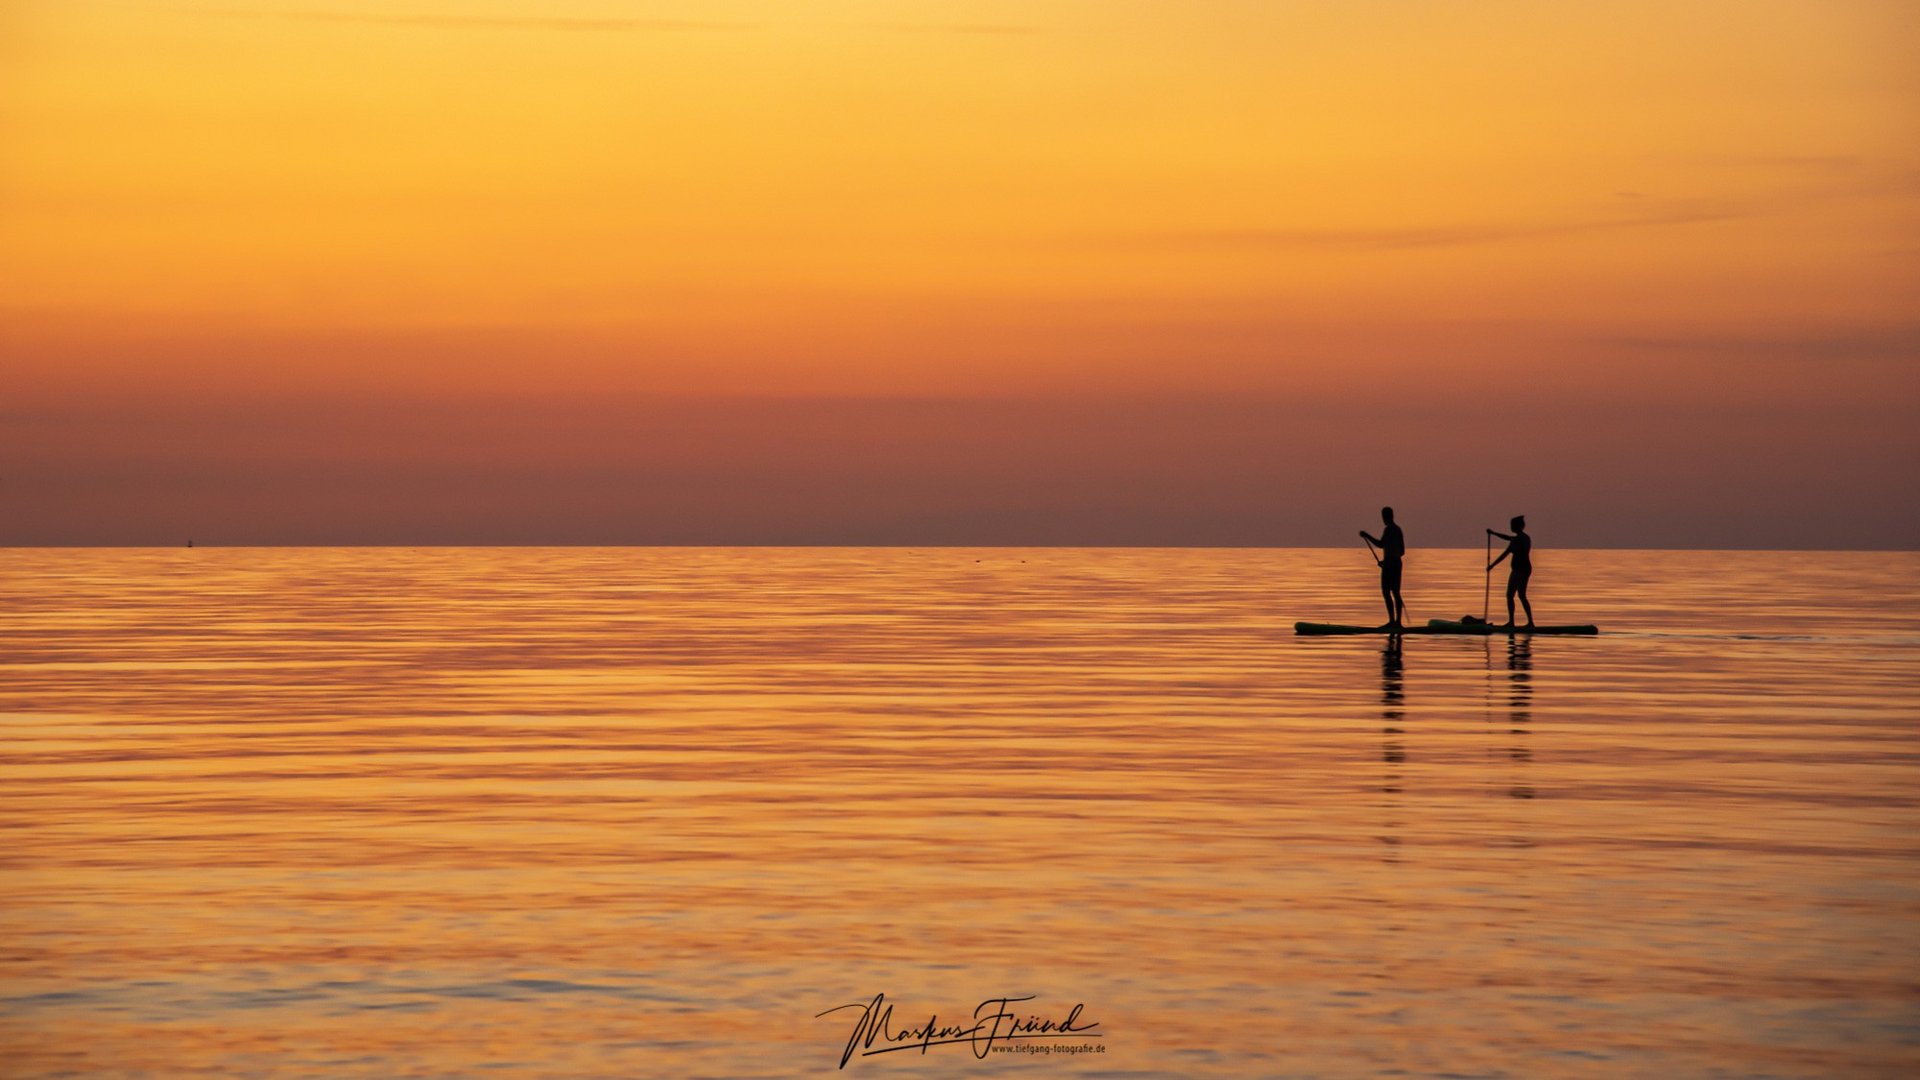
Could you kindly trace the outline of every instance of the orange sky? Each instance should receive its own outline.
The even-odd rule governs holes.
[[[1920,545],[1912,475],[1920,443],[1920,8],[1905,2],[1547,4],[1346,0],[731,2],[284,0],[197,5],[126,0],[17,0],[0,13],[0,542],[784,542],[1343,543],[1388,500],[1425,519],[1425,543],[1478,544],[1478,527],[1523,509],[1561,544],[1885,547]]]

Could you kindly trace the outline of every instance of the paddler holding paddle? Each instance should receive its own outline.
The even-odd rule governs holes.
[[[1370,553],[1376,546],[1380,552],[1374,557],[1381,569],[1381,592],[1388,611],[1388,627],[1400,628],[1404,617],[1405,606],[1401,594],[1402,565],[1405,549],[1405,544],[1402,529],[1395,523],[1392,507],[1382,507],[1381,514],[1384,525],[1381,537],[1377,539],[1362,529],[1359,534],[1368,543]]]
[[[1486,530],[1489,535],[1508,541],[1508,547],[1488,565],[1488,573],[1502,561],[1512,557],[1506,595],[1508,618],[1505,626],[1510,627],[1514,625],[1516,595],[1524,608],[1527,618],[1526,627],[1532,628],[1534,624],[1530,603],[1527,596],[1527,588],[1532,570],[1530,555],[1532,540],[1526,533],[1524,516],[1516,516],[1509,521],[1513,534],[1502,533],[1490,528]]]

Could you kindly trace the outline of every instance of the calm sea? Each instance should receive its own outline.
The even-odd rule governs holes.
[[[834,1074],[865,1009],[880,994],[892,1018],[845,1075],[1316,1076],[1895,1076],[1920,1064],[1920,554],[1539,551],[1534,592],[1541,622],[1598,622],[1598,639],[1295,638],[1293,620],[1378,621],[1374,568],[1355,550],[371,549],[15,550],[0,552],[0,859],[0,1073],[11,1076],[650,1077]],[[1406,593],[1415,620],[1481,610],[1481,551],[1415,551]],[[874,1055],[900,1030],[967,1024],[983,1000],[1032,996],[1003,1011],[1078,1027],[1069,1037],[947,1044]]]

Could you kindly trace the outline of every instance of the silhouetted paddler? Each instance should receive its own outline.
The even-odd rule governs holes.
[[[1527,594],[1527,588],[1532,570],[1530,554],[1533,540],[1525,533],[1525,516],[1516,516],[1509,521],[1514,533],[1508,534],[1488,529],[1489,534],[1509,542],[1507,548],[1488,565],[1489,571],[1511,556],[1510,573],[1506,591],[1508,618],[1505,626],[1514,626],[1516,596],[1526,613],[1526,626],[1533,627],[1534,620]]]
[[[1384,524],[1381,537],[1376,539],[1364,530],[1358,534],[1371,545],[1375,545],[1381,550],[1377,560],[1381,569],[1381,591],[1388,613],[1388,627],[1399,627],[1403,623],[1405,607],[1401,594],[1402,567],[1405,548],[1403,532],[1395,522],[1392,507],[1382,507],[1381,514]]]

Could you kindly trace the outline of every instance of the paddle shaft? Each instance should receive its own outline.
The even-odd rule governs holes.
[[[1492,535],[1490,531],[1486,537],[1486,559],[1487,565],[1485,573],[1485,583],[1483,589],[1483,621],[1490,620],[1490,589],[1491,567],[1491,545]]]

